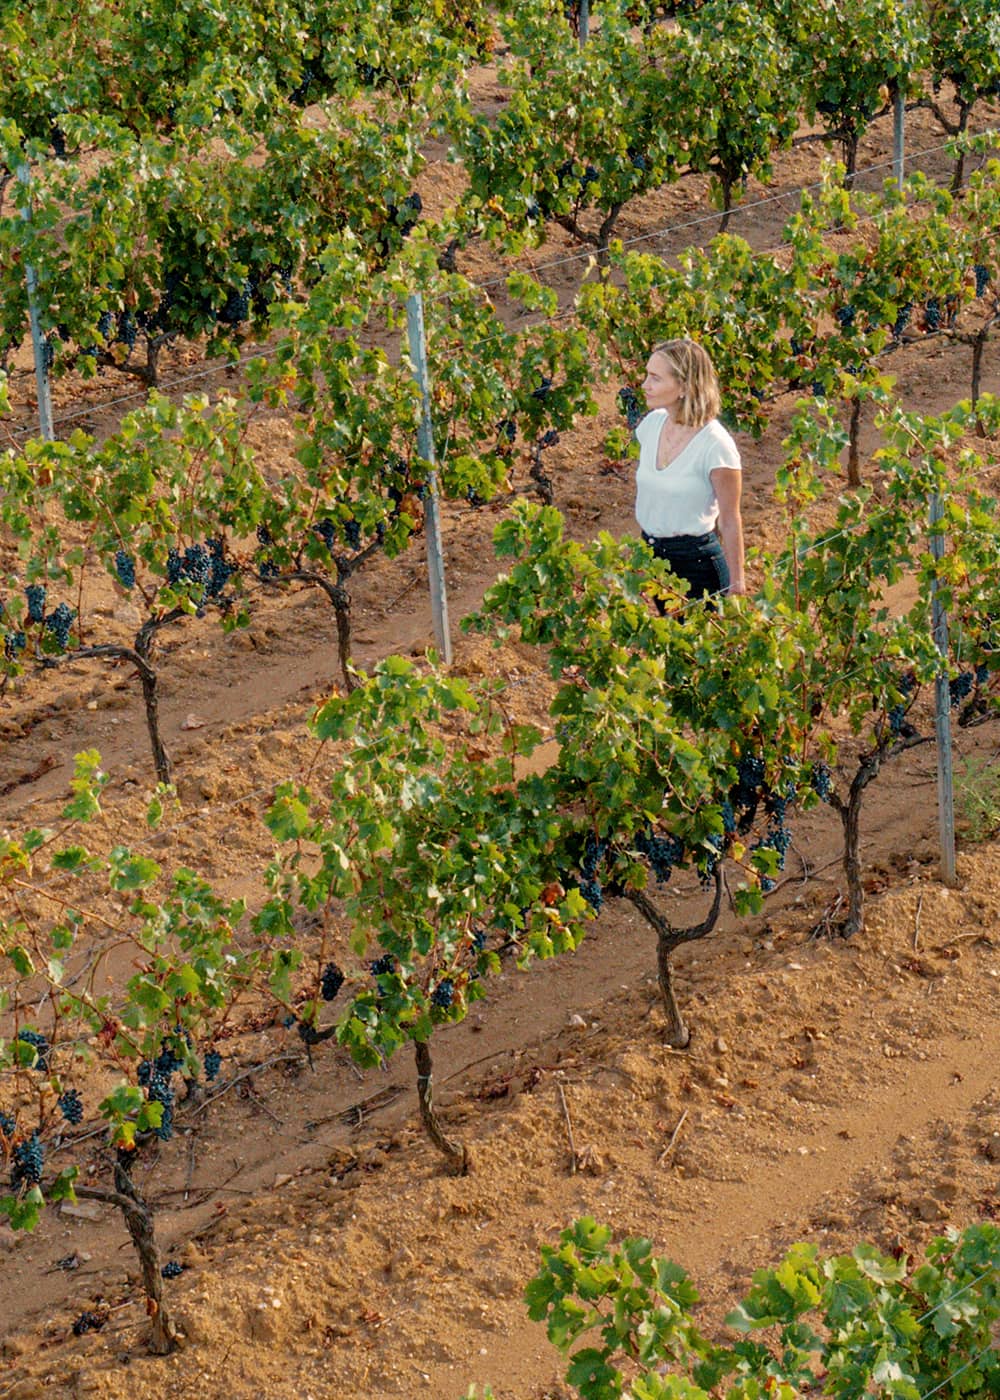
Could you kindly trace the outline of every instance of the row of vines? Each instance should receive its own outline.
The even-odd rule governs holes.
[[[808,389],[818,405],[844,396],[849,410],[848,483],[861,486],[858,444],[863,402],[882,386],[893,356],[933,335],[971,348],[970,402],[978,403],[984,351],[1000,320],[1000,166],[990,161],[959,201],[917,179],[880,199],[850,194],[834,179],[804,201],[780,254],[754,254],[743,240],[719,234],[707,250],[691,250],[674,269],[647,253],[615,252],[614,277],[583,285],[569,314],[561,314],[553,291],[525,273],[507,277],[507,316],[471,281],[440,269],[432,249],[416,244],[372,276],[364,250],[349,236],[328,256],[306,303],[283,306],[271,356],[250,361],[241,395],[176,402],[154,395],[100,444],[80,430],[64,441],[27,444],[0,462],[0,516],[5,532],[2,603],[4,684],[24,686],[59,664],[90,659],[133,666],[141,682],[156,776],[169,782],[173,768],[159,730],[157,636],[207,615],[228,630],[247,625],[261,599],[292,587],[317,587],[331,604],[344,684],[356,682],[351,659],[351,581],[376,555],[398,556],[421,525],[430,467],[418,451],[419,398],[407,356],[397,352],[408,292],[422,290],[433,381],[434,446],[441,493],[463,510],[529,490],[553,500],[544,456],[564,432],[595,411],[598,378],[619,374],[622,426],[610,430],[606,446],[612,460],[630,452],[630,428],[643,408],[631,384],[650,344],[685,333],[710,345],[726,392],[725,416],[733,427],[762,433],[778,396]],[[252,444],[254,429],[278,412],[291,424],[296,452],[283,471],[266,470]],[[134,606],[135,632],[127,637],[102,604],[109,586]]]
[[[789,522],[787,547],[765,563],[766,586],[753,601],[732,600],[716,612],[688,601],[642,543],[603,535],[586,546],[567,539],[556,510],[523,501],[497,530],[497,553],[510,563],[467,626],[502,639],[512,626],[550,671],[558,752],[537,772],[522,766],[544,743],[541,729],[513,721],[503,681],[475,684],[428,664],[390,657],[359,685],[322,703],[311,724],[317,743],[333,746],[339,763],[323,791],[296,782],[278,789],[266,821],[277,851],[268,875],[271,893],[252,913],[188,869],[165,871],[134,843],[87,844],[86,822],[100,822],[103,775],[96,754],[82,755],[63,827],[3,839],[5,1009],[12,1031],[0,1044],[3,1095],[0,1141],[12,1183],[1,1207],[16,1227],[33,1228],[45,1203],[77,1193],[118,1205],[141,1258],[156,1351],[174,1344],[151,1208],[134,1177],[145,1143],[170,1140],[176,1115],[199,1103],[224,1066],[225,1039],[270,1004],[295,1027],[310,1057],[333,1040],[362,1065],[378,1065],[412,1043],[422,1121],[454,1170],[471,1169],[468,1147],[450,1137],[434,1111],[432,1041],[436,1028],[461,1020],[510,958],[521,966],[574,949],[605,899],[628,899],[652,930],[670,1043],[683,1046],[689,1033],[671,985],[671,951],[715,927],[727,889],[740,912],[758,911],[784,863],[794,813],[825,800],[842,818],[848,936],[864,928],[857,822],[866,790],[889,760],[920,741],[913,707],[943,666],[929,624],[931,589],[943,590],[960,641],[961,667],[951,666],[953,700],[969,718],[991,709],[1000,659],[997,587],[998,511],[973,434],[1000,431],[1000,404],[990,398],[933,419],[907,414],[879,389],[882,497],[844,496],[835,522],[816,533],[807,509],[837,465],[845,438],[829,410],[812,406],[797,417],[777,489]],[[675,927],[655,891],[680,870],[696,871],[706,888],[706,915],[695,927]],[[109,1183],[79,1182],[74,1130],[95,1118],[108,1128]],[[939,564],[927,546],[930,497],[941,500],[949,551]],[[888,609],[884,590],[907,574],[918,582],[916,597],[904,611]],[[307,959],[299,931],[307,920],[319,934]],[[69,1155],[69,1164],[53,1174],[49,1156]],[[123,975],[112,951],[129,949]]]
[[[639,24],[632,8],[607,4],[587,46],[575,45],[560,8],[546,0],[500,9],[409,4],[353,5],[241,6],[239,15],[157,4],[53,6],[40,0],[0,16],[0,367],[9,365],[28,335],[27,267],[33,270],[50,371],[117,369],[156,384],[161,349],[179,336],[231,357],[245,336],[265,334],[275,306],[301,301],[322,274],[330,243],[349,229],[370,272],[385,266],[417,226],[446,267],[471,240],[481,237],[514,254],[540,245],[552,223],[606,253],[627,204],[689,173],[711,174],[725,211],[750,177],[768,179],[776,151],[791,144],[803,118],[841,145],[849,179],[864,130],[895,89],[932,105],[948,132],[962,134],[977,103],[996,96],[1000,79],[1000,19],[992,5],[864,0],[802,8],[779,0],[762,8],[718,3],[679,6],[676,22]],[[429,216],[418,189],[428,138],[443,140],[469,181],[454,204]],[[455,74],[491,50],[499,54],[503,109],[494,117],[478,109]]]

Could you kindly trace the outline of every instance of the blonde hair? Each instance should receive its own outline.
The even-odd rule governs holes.
[[[681,386],[682,396],[671,415],[674,421],[686,426],[701,427],[717,416],[721,406],[721,398],[716,371],[709,355],[700,345],[689,339],[671,339],[655,346],[652,353],[663,357]]]

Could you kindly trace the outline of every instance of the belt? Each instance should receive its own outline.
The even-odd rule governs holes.
[[[649,545],[660,545],[666,548],[691,549],[703,548],[717,538],[712,532],[699,535],[677,535],[661,537],[655,537],[642,530],[642,538]]]

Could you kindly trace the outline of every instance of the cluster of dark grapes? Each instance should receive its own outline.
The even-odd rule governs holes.
[[[149,1101],[161,1103],[163,1109],[160,1125],[152,1131],[162,1141],[169,1141],[173,1132],[174,1093],[171,1081],[173,1074],[183,1065],[183,1060],[171,1047],[165,1047],[154,1062],[142,1061],[138,1066],[137,1079],[141,1087],[145,1087]]]
[[[984,297],[991,280],[991,274],[989,268],[982,264],[976,264],[974,268],[975,280],[975,294],[978,299]]]
[[[823,801],[827,800],[832,789],[832,775],[829,766],[824,762],[817,762],[812,765],[809,781],[813,790]]]
[[[4,1111],[0,1110],[0,1134],[7,1138],[11,1138],[16,1130],[16,1116],[13,1114],[9,1114]]]
[[[252,281],[248,278],[243,281],[239,289],[231,289],[223,306],[218,315],[219,321],[227,325],[238,326],[249,318],[254,287]]]
[[[430,1000],[434,1006],[445,1010],[451,1007],[454,999],[454,985],[452,979],[447,977],[441,979],[433,989]]]
[[[36,1053],[36,1058],[33,1068],[40,1072],[47,1072],[49,1067],[48,1058],[51,1048],[45,1035],[29,1029],[23,1029],[18,1032],[17,1039],[22,1042],[33,1047]]]
[[[600,912],[604,901],[604,892],[601,882],[596,879],[584,879],[579,882],[580,894],[595,913]]]
[[[24,630],[18,630],[11,632],[6,632],[4,636],[4,655],[7,660],[15,660],[18,654],[26,648],[27,638]]]
[[[15,1145],[12,1156],[11,1177],[11,1185],[17,1191],[22,1185],[35,1186],[41,1182],[44,1165],[44,1147],[39,1141],[37,1131],[32,1133],[30,1138]]]
[[[39,625],[44,620],[47,591],[44,585],[30,584],[25,588],[25,595],[27,604],[28,620]]]
[[[71,1328],[73,1335],[79,1337],[92,1330],[100,1330],[107,1320],[106,1316],[90,1311],[84,1311],[73,1323]]]
[[[335,522],[325,516],[313,527],[316,533],[324,542],[328,550],[333,554],[337,535],[337,528]],[[343,523],[344,536],[349,548],[355,551],[360,550],[362,543],[362,533],[360,524],[356,519],[352,518]]]
[[[203,1062],[206,1081],[210,1083],[214,1081],[217,1077],[221,1068],[222,1062],[222,1056],[217,1050],[211,1049],[205,1054]]]
[[[330,962],[322,969],[320,988],[322,999],[326,1002],[331,1002],[335,999],[344,983],[345,978],[343,973],[336,963]]]
[[[917,732],[915,728],[905,720],[908,704],[905,700],[890,708],[887,715],[891,733],[895,736],[906,738],[914,738]],[[913,672],[906,672],[898,679],[898,689],[904,697],[911,695],[916,687],[916,680]]]
[[[933,297],[926,302],[924,313],[924,329],[929,332],[936,332],[943,326],[949,326],[953,324],[958,308],[958,298],[952,295],[943,298]]]
[[[394,201],[387,204],[385,224],[374,240],[375,248],[381,258],[388,259],[393,251],[390,229],[396,228],[400,238],[405,239],[419,221],[423,209],[422,198],[415,190],[405,197],[398,206]]]
[[[669,881],[673,868],[682,862],[685,849],[683,843],[674,835],[656,836],[651,829],[639,834],[635,840],[636,850],[644,856],[656,880],[662,884]]]
[[[895,340],[899,340],[910,321],[912,313],[912,301],[907,301],[899,307],[896,318],[892,326],[892,335]]]
[[[835,317],[839,325],[844,329],[849,329],[854,325],[856,318],[856,308],[849,303],[835,309]]]
[[[972,693],[976,680],[976,673],[972,670],[962,671],[957,677],[949,681],[949,692],[950,704],[953,709]]]
[[[375,977],[391,974],[396,970],[396,961],[393,955],[389,954],[385,954],[370,963],[370,972]]]
[[[58,1107],[66,1121],[73,1126],[78,1125],[83,1119],[83,1105],[79,1093],[74,1087],[63,1092],[57,1101]]]
[[[167,567],[167,581],[172,585],[182,582],[190,582],[203,587],[205,599],[220,599],[229,580],[235,572],[235,567],[225,559],[224,542],[218,538],[207,539],[204,546],[196,543],[185,548],[183,555],[176,547],[168,550]]]
[[[759,756],[752,754],[744,754],[739,759],[737,765],[737,781],[730,792],[729,799],[738,815],[737,828],[742,835],[751,828],[761,798],[765,775],[765,765]]]
[[[582,855],[580,859],[580,879],[570,876],[565,883],[577,886],[584,900],[597,912],[602,908],[604,896],[601,882],[598,877],[598,872],[610,849],[609,839],[595,836],[592,830],[588,830],[585,835]]]
[[[124,588],[130,589],[134,587],[136,578],[134,560],[124,549],[120,548],[116,551],[114,558],[115,569],[119,580]]]
[[[629,147],[626,152],[627,156],[633,167],[641,173],[645,173],[648,168],[648,159],[646,155],[637,148]]]
[[[66,603],[62,602],[45,618],[45,626],[54,636],[57,644],[61,650],[65,650],[68,646],[72,622],[76,615],[74,610],[69,607]]]
[[[307,104],[308,93],[316,79],[316,73],[311,65],[305,64],[302,70],[302,75],[300,83],[288,93],[288,101],[293,105],[304,108]]]
[[[620,411],[624,414],[628,428],[633,430],[641,420],[644,415],[635,390],[631,386],[625,385],[618,391],[617,401]]]
[[[599,181],[600,175],[596,168],[591,164],[585,164],[582,176],[574,177],[574,168],[576,161],[571,158],[560,165],[555,172],[556,180],[561,186],[571,175],[578,180],[581,196],[590,185]]]
[[[503,419],[497,425],[498,438],[500,443],[506,442],[507,444],[511,445],[515,442],[517,433],[516,423],[510,419]]]
[[[184,1271],[184,1266],[180,1261],[174,1260],[170,1260],[163,1265],[161,1269],[161,1275],[164,1280],[171,1280],[180,1277]]]

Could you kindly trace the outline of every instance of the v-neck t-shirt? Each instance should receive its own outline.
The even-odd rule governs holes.
[[[636,519],[643,531],[652,537],[665,538],[681,535],[702,535],[714,531],[719,511],[717,496],[711,478],[711,472],[717,468],[741,470],[739,451],[731,435],[716,418],[705,424],[666,467],[658,468],[656,462],[661,431],[669,416],[666,408],[650,411],[634,430],[641,449],[636,474]]]

